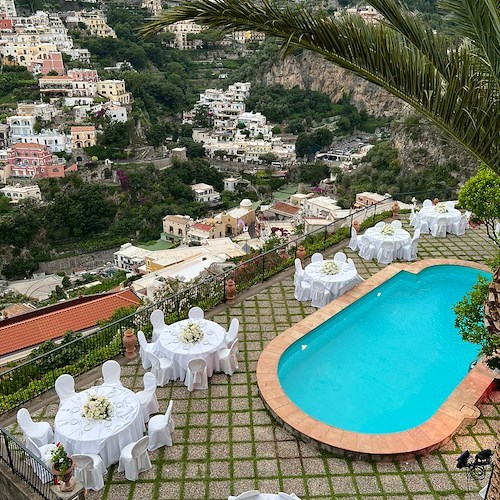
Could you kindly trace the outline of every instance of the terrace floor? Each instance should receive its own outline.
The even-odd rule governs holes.
[[[316,310],[294,300],[292,271],[288,270],[253,291],[248,292],[242,301],[231,307],[225,305],[206,315],[226,327],[233,316],[240,320],[240,370],[231,377],[218,373],[211,378],[208,390],[189,393],[182,383],[175,382],[157,390],[161,410],[165,409],[169,400],[174,399],[173,417],[176,425],[173,446],[152,452],[153,469],[141,475],[136,483],[127,482],[114,466],[109,469],[104,490],[89,495],[88,499],[127,500],[151,499],[170,500],[227,499],[228,495],[254,489],[268,493],[293,492],[303,499],[410,499],[414,500],[478,498],[477,493],[487,482],[468,479],[464,471],[456,469],[456,459],[462,450],[469,449],[473,454],[484,448],[494,448],[497,433],[500,429],[500,391],[494,392],[480,407],[482,415],[476,424],[464,428],[445,446],[428,456],[413,461],[396,463],[371,463],[335,457],[298,440],[283,430],[267,412],[258,394],[255,373],[257,361],[264,346],[278,334]],[[461,238],[449,235],[445,240],[423,235],[419,247],[419,258],[456,258],[481,262],[495,254],[495,246],[488,240],[484,228],[476,228]],[[139,362],[133,361],[122,368],[122,382],[134,391],[142,390],[142,376],[144,372]],[[361,260],[348,248],[346,253],[354,259],[361,276],[367,277],[377,272],[382,266]],[[35,413],[36,419],[52,421],[59,405],[53,400]],[[10,431],[20,433],[17,424],[11,424]]]

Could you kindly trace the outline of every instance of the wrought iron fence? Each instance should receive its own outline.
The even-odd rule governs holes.
[[[27,485],[42,499],[49,500],[53,498],[50,488],[53,481],[53,476],[50,468],[22,444],[17,438],[10,434],[7,430],[0,426],[0,460],[9,468],[11,472]]]
[[[238,291],[246,290],[255,284],[266,280],[293,264],[298,246],[304,244],[308,255],[325,249],[338,243],[349,236],[353,220],[362,221],[362,229],[386,217],[388,213],[383,213],[381,207],[392,197],[387,197],[377,203],[362,208],[341,219],[336,220],[325,226],[291,240],[242,262],[224,273],[209,278],[162,300],[141,308],[133,314],[105,326],[93,333],[64,344],[49,352],[22,363],[0,374],[0,415],[9,411],[53,388],[58,376],[65,373],[75,376],[83,373],[124,352],[122,341],[122,333],[126,328],[142,329],[148,337],[152,330],[149,320],[151,312],[156,309],[162,309],[167,324],[186,318],[190,307],[197,306],[207,310],[225,301],[225,286],[228,279],[234,279]],[[400,199],[413,193],[402,193],[400,197],[393,194],[392,199]]]

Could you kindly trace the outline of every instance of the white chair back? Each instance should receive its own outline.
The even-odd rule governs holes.
[[[323,256],[322,254],[317,252],[312,255],[311,260],[312,263],[321,262],[323,261]]]
[[[188,389],[188,391],[192,391],[194,389],[208,389],[208,382],[207,369],[206,362],[202,359],[194,359],[188,362],[185,383]]]
[[[450,211],[454,209],[455,207],[455,202],[453,201],[447,201],[446,200],[445,205],[448,211]]]
[[[370,240],[366,235],[362,235],[360,238],[359,256],[366,260],[370,260],[374,258],[376,253],[376,247],[372,244]]]
[[[382,228],[385,224],[385,222],[382,221],[378,222],[373,226],[378,229],[378,228]]]
[[[142,333],[144,332],[140,330],[137,332],[138,342],[141,349],[148,350],[149,348],[149,346],[144,333]]]
[[[154,330],[161,330],[165,325],[164,317],[164,313],[162,310],[158,309],[154,311],[153,311],[150,316],[150,321],[152,325]]]
[[[431,234],[435,237],[446,237],[447,227],[447,217],[444,215],[440,215],[431,229]]]
[[[204,360],[200,358],[196,359],[194,359],[188,362],[188,367],[193,373],[198,372],[206,368],[206,364]]]
[[[347,264],[350,269],[356,269],[355,263],[354,262],[352,258],[348,258],[347,260]]]
[[[401,229],[402,227],[402,222],[399,220],[393,220],[390,225],[396,229]]]
[[[258,500],[260,497],[260,491],[258,490],[251,490],[244,492],[237,496],[232,496],[228,497],[228,500]]]
[[[146,372],[143,377],[144,391],[149,393],[153,393],[155,392],[157,387],[157,383],[155,375],[151,372]]]
[[[303,273],[303,269],[301,261],[299,258],[296,258],[295,261],[295,271],[300,274],[301,273]]]
[[[121,386],[122,384],[120,379],[121,375],[121,368],[118,362],[113,360],[109,360],[102,364],[102,372],[104,384],[109,385],[117,385]]]
[[[55,390],[60,400],[60,405],[66,400],[72,397],[75,393],[75,383],[74,378],[68,374],[64,374],[59,376],[56,380],[55,385]]]
[[[204,319],[204,311],[199,307],[194,307],[190,309],[188,315],[189,319]]]
[[[76,463],[76,466],[80,469],[88,471],[93,471],[94,469],[94,462],[92,457],[88,455],[80,454],[76,455],[72,455],[72,457]]]
[[[410,225],[414,226],[415,224],[415,220],[416,216],[415,212],[415,208],[412,204],[411,208],[410,217],[409,216]]]
[[[432,200],[428,199],[425,199],[423,202],[423,208],[429,208],[433,206]]]
[[[22,430],[24,434],[27,434],[30,430],[34,423],[29,412],[26,408],[21,408],[17,413],[17,419],[18,423]]]
[[[173,400],[170,400],[169,404],[168,404],[165,414],[165,416],[168,423],[171,419],[171,416],[173,408]]]
[[[394,243],[391,241],[382,241],[380,248],[377,255],[377,261],[381,264],[387,264],[391,263],[394,259]]]
[[[26,448],[30,451],[38,458],[42,460],[43,460],[40,449],[37,443],[28,435],[26,435],[25,438],[25,444]]]
[[[231,321],[228,331],[226,335],[226,345],[230,345],[236,338],[237,340],[239,329],[239,321],[237,318],[233,318]]]
[[[131,450],[131,454],[132,458],[137,458],[142,454],[147,452],[148,440],[148,436],[144,436],[135,443]]]
[[[347,258],[345,253],[343,252],[336,252],[334,256],[333,260],[339,262],[343,263],[347,262]]]
[[[355,251],[358,247],[358,239],[357,232],[354,226],[351,226],[351,236],[348,247],[352,250]]]

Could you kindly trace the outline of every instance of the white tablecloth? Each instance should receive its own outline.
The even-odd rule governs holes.
[[[212,321],[204,319],[185,319],[170,325],[167,331],[161,333],[157,342],[153,345],[152,350],[157,355],[168,359],[173,363],[177,363],[181,370],[181,374],[185,375],[189,361],[193,359],[204,359],[207,365],[207,371],[209,378],[215,370],[219,370],[219,366],[218,351],[226,346],[225,339],[226,332],[224,328]],[[190,343],[186,343],[180,340],[182,329],[189,323],[193,323],[199,325],[204,334],[203,339],[199,342],[194,344]]]
[[[371,243],[375,246],[377,252],[379,251],[383,241],[390,241],[394,243],[394,248],[395,254],[404,246],[410,244],[411,240],[411,236],[409,232],[403,229],[397,229],[393,235],[386,235],[381,233],[381,228],[371,227],[366,230],[365,234],[369,239]]]
[[[101,385],[78,393],[62,405],[57,412],[54,423],[55,431],[55,441],[63,443],[69,454],[99,454],[107,467],[112,464],[118,462],[121,449],[132,442],[136,441],[142,437],[145,430],[143,417],[139,401],[133,392],[126,388]],[[95,394],[107,397],[113,406],[113,413],[111,420],[91,420],[82,416],[82,408],[89,395]]]
[[[346,284],[352,280],[358,275],[355,267],[350,267],[347,263],[343,263],[335,261],[339,269],[339,273],[333,275],[324,273],[322,270],[323,265],[327,262],[332,262],[325,259],[324,261],[320,262],[311,263],[305,267],[305,274],[304,279],[309,282],[316,281],[320,281],[330,292],[334,298],[338,296],[339,293],[347,291]]]
[[[461,212],[457,209],[451,209],[444,213],[440,213],[435,211],[435,206],[427,208],[422,208],[419,213],[422,220],[427,222],[430,228],[436,223],[438,218],[442,216],[446,217],[447,226],[459,221],[461,216]]]

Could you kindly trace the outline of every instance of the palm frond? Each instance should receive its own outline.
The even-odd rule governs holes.
[[[336,19],[295,6],[288,5],[281,7],[267,0],[256,6],[248,0],[189,0],[148,23],[141,32],[145,35],[154,34],[176,21],[192,19],[200,24],[229,31],[240,30],[253,30],[275,36],[285,41],[285,47],[299,47],[319,53],[328,60],[383,88],[405,101],[428,118],[482,161],[500,174],[500,108],[498,87],[494,82],[498,75],[493,74],[489,59],[481,51],[476,38],[456,45],[442,34],[434,33],[423,25],[413,14],[401,8],[395,0],[368,0],[385,15],[385,22],[374,25],[365,23],[359,16],[346,16]],[[473,2],[473,0],[442,0],[448,2]],[[492,38],[490,42],[498,45],[498,38]]]

